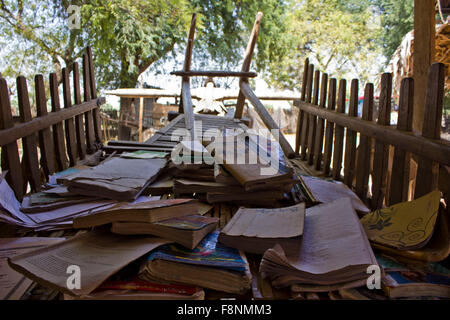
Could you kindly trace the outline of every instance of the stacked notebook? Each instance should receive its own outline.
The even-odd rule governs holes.
[[[140,159],[116,157],[108,160],[96,166],[64,177],[64,182],[70,192],[88,196],[93,196],[123,201],[131,201],[137,198],[146,187],[154,181],[162,169],[166,166],[167,160],[159,158],[149,159]]]
[[[233,248],[227,247],[217,242],[218,232],[215,231],[206,236],[195,249],[191,250],[185,248],[179,245],[173,244],[162,246],[159,250],[155,250],[151,252],[147,260],[142,266],[139,278],[149,281],[165,282],[198,286],[204,288],[231,293],[242,294],[250,289],[251,281],[251,276],[248,263],[244,254]]]
[[[261,254],[278,244],[288,254],[294,254],[299,252],[301,244],[301,237],[303,233],[305,212],[305,204],[301,203],[295,206],[273,209],[250,209],[241,207],[220,233],[219,238],[219,242],[231,247],[250,253]]]
[[[113,222],[111,230],[114,233],[126,235],[145,234],[156,236],[171,240],[181,245],[190,249],[194,249],[205,236],[217,228],[219,219],[200,215],[188,215],[151,223],[135,222]]]
[[[306,210],[305,225],[300,249],[295,255],[287,255],[279,244],[265,252],[260,267],[260,271],[264,277],[270,279],[275,287],[293,286],[295,290],[310,292],[331,291],[343,288],[357,287],[365,285],[368,276],[367,271],[368,266],[377,265],[377,261],[374,255],[367,238],[349,198],[342,198],[330,203],[316,206]]]
[[[151,223],[183,216],[197,214],[198,210],[198,201],[191,199],[169,199],[167,200],[152,200],[136,203],[121,202],[105,210],[99,211],[95,213],[75,218],[73,222],[75,228],[87,228],[117,222],[128,222]]]

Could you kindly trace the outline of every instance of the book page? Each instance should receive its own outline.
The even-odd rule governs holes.
[[[351,199],[354,209],[361,212],[366,213],[370,212],[366,205],[362,202],[356,194],[344,184],[340,182],[336,181],[328,181],[321,179],[313,177],[305,176],[301,176],[307,187],[311,192],[313,196],[318,202],[325,203],[329,203],[335,200],[340,198],[347,197]]]
[[[305,203],[301,203],[294,206],[272,209],[266,209],[262,208],[254,209],[240,208],[227,225],[223,228],[222,232],[230,236],[240,236],[266,238],[286,238],[297,237],[303,234],[305,211]]]
[[[342,198],[333,202],[313,207],[306,210],[304,233],[302,237],[302,245],[298,255],[286,257],[282,251],[277,253],[278,257],[287,265],[299,270],[313,274],[323,274],[342,269],[346,267],[362,265],[377,265],[377,262],[363,229],[353,208],[349,198]]]
[[[9,265],[14,269],[24,274],[28,277],[46,286],[55,288],[65,293],[77,295],[89,294],[105,280],[131,262],[161,245],[171,242],[160,238],[136,236],[123,236],[110,233],[104,230],[96,230],[88,232],[51,246],[8,259]],[[69,265],[73,268],[79,268],[79,288],[69,286],[68,280],[71,274],[68,270]]]
[[[31,284],[32,281],[9,267],[7,263],[7,257],[11,257],[31,251],[65,240],[64,238],[29,237],[22,238],[0,238],[0,300],[19,300]]]

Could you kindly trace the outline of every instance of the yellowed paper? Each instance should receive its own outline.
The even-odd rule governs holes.
[[[19,300],[31,284],[32,281],[9,267],[7,263],[7,258],[11,257],[41,248],[65,240],[64,238],[29,237],[22,238],[0,238],[0,300]]]
[[[41,249],[8,259],[10,266],[15,270],[40,283],[57,289],[65,293],[76,295],[84,295],[90,293],[109,277],[133,261],[161,245],[171,242],[160,238],[136,236],[122,236],[99,230],[82,234],[63,242]],[[68,283],[77,283],[68,281],[71,274],[69,268],[79,268],[80,284],[79,288],[69,286]]]

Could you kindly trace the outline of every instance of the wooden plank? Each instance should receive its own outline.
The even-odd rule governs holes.
[[[294,105],[308,112],[324,118],[339,125],[365,134],[385,143],[393,145],[397,147],[440,163],[444,165],[450,165],[450,142],[443,140],[434,140],[425,138],[411,133],[399,131],[386,125],[385,126],[372,122],[350,117],[347,115],[332,111],[317,108],[314,106],[296,99]]]
[[[246,49],[244,56],[243,63],[241,69],[242,72],[248,72],[250,68],[251,63],[259,32],[261,21],[263,14],[259,11],[256,16],[256,17],[248,43]],[[245,102],[245,97],[244,93],[240,90],[237,101],[234,117],[240,119],[243,114],[243,110]],[[240,78],[240,82],[248,82],[248,79],[244,78]]]
[[[20,202],[23,198],[23,183],[22,172],[16,139],[6,144],[0,144],[2,146],[1,161],[2,171],[8,171],[8,172],[5,178],[10,186],[14,191],[16,197]],[[6,80],[4,78],[0,78],[0,129],[3,133],[5,129],[13,128],[13,122],[9,97],[9,91]]]
[[[330,175],[330,168],[332,153],[333,144],[334,128],[334,123],[328,120],[327,121],[326,125],[325,140],[324,152],[323,167],[323,171],[326,176]],[[337,82],[335,78],[331,78],[329,82],[329,89],[327,103],[327,109],[331,111],[335,110],[336,106],[336,90]]]
[[[95,140],[95,134],[93,114],[92,110],[90,110],[85,113],[85,124],[87,151],[88,154],[92,154],[96,151]],[[91,100],[90,81],[89,62],[87,53],[83,53],[83,81],[84,101],[86,102]]]
[[[26,187],[27,181],[30,183],[31,191],[36,192],[41,191],[40,173],[36,139],[35,133],[22,138],[23,155],[24,175],[24,193],[26,193]],[[27,84],[25,77],[19,76],[17,79],[17,89],[20,118],[21,123],[29,122],[32,118],[31,109],[29,99]]]
[[[261,118],[263,122],[266,126],[271,132],[274,137],[279,143],[283,151],[288,158],[291,158],[295,156],[295,153],[291,146],[284,136],[275,122],[269,113],[253,92],[247,82],[240,82],[241,91],[244,95],[252,104],[255,108],[255,110]]]
[[[342,166],[343,145],[344,131],[344,127],[340,125],[336,124],[335,129],[335,134],[333,159],[333,163],[332,176],[334,180],[340,180],[341,174],[340,174]],[[342,79],[339,84],[337,106],[337,112],[341,113],[345,113],[346,89],[346,80]]]
[[[421,132],[424,121],[426,110],[425,105],[426,101],[427,79],[430,66],[435,60],[436,23],[435,14],[435,0],[414,0],[414,49],[412,54],[413,70],[413,75],[415,83],[414,109],[413,126],[415,131]]]
[[[66,151],[64,137],[63,122],[58,122],[52,126],[53,135],[55,150],[56,169],[58,172],[65,170],[68,166],[68,160],[66,155]],[[61,110],[60,103],[59,95],[57,78],[55,73],[50,73],[50,93],[51,97],[52,113],[59,112]]]
[[[389,197],[387,205],[391,205],[408,200],[409,183],[410,169],[411,153],[405,151],[399,148],[394,148],[392,173],[391,177]],[[409,132],[412,131],[413,111],[414,89],[414,80],[411,78],[404,78],[401,83],[399,102],[399,106],[397,126],[397,130],[405,131]]]
[[[314,156],[316,128],[317,126],[317,118],[314,114],[309,114],[308,117],[309,124],[308,127],[308,144],[307,157],[307,161],[309,165],[313,165]],[[315,70],[314,83],[313,98],[312,103],[314,105],[318,105],[319,97],[320,70]]]
[[[74,166],[77,160],[77,149],[76,136],[73,118],[65,119],[66,144],[67,146],[67,152],[69,157],[70,167]],[[63,90],[64,108],[69,109],[72,105],[71,96],[71,92],[69,80],[69,73],[67,69],[63,68],[62,72],[63,82]]]
[[[185,122],[185,127],[187,131],[188,129],[191,139],[191,141],[195,141],[197,138],[197,133],[195,127],[195,123],[193,110],[192,101],[190,90],[190,85],[189,80],[185,81],[184,79],[182,82],[182,89],[183,105],[185,117],[184,116]]]
[[[90,47],[87,47],[87,52],[88,58],[90,87],[91,87],[90,91],[92,99],[96,99],[97,97],[96,87],[93,62],[92,51]],[[100,112],[99,108],[96,108],[92,110],[93,113],[95,137],[97,143],[101,145],[103,140],[101,128],[101,123]]]
[[[305,112],[303,110],[299,110],[297,122],[296,137],[295,142],[296,140],[295,152],[298,156],[299,155],[300,147],[300,141],[302,128],[303,120]],[[305,102],[306,94],[306,90],[308,75],[309,60],[310,59],[306,58],[304,66],[302,85],[301,100]]]
[[[381,208],[384,201],[387,183],[386,179],[388,168],[389,145],[377,139],[375,142],[375,149],[373,166],[372,185],[372,209]],[[381,80],[381,89],[379,103],[379,107],[378,124],[386,126],[390,124],[391,103],[392,89],[392,73],[383,73]]]
[[[314,146],[315,144],[314,153],[314,166],[315,170],[320,171],[322,162],[322,152],[324,141],[323,143],[324,137],[325,119],[319,117],[317,121],[317,125]],[[328,74],[324,73],[322,77],[320,96],[320,101],[319,108],[325,108],[326,104],[327,92],[328,78]]]
[[[55,164],[54,157],[55,153],[54,150],[53,137],[49,126],[38,132],[41,158],[40,162],[46,178],[54,173],[55,173]],[[48,114],[47,107],[47,100],[45,94],[44,80],[42,75],[36,75],[35,78],[36,105],[37,109],[37,117],[43,117]]]
[[[83,115],[77,115],[75,118],[76,137],[78,153],[80,160],[84,159],[86,155],[86,137],[84,129],[83,119]],[[81,104],[81,95],[80,84],[79,71],[79,67],[77,61],[73,65],[73,77],[74,97],[74,101],[75,105]]]
[[[205,77],[236,77],[253,78],[257,76],[256,72],[233,71],[209,71],[197,70],[194,70],[190,71],[174,71],[169,74],[178,76],[187,77],[192,77],[196,76]]]
[[[353,181],[355,173],[356,145],[357,132],[348,128],[347,127],[346,134],[345,156],[344,159],[344,182],[348,187],[352,188]],[[348,115],[351,117],[357,117],[358,105],[358,97],[359,83],[357,79],[353,79],[351,83],[350,101]]]
[[[301,133],[300,140],[300,144],[301,150],[300,159],[305,160],[306,160],[307,156],[307,147],[309,128],[309,113],[306,112],[303,118],[302,128]],[[314,65],[310,64],[308,68],[308,75],[306,89],[306,97],[305,102],[310,103],[311,103],[312,95],[313,81],[314,69]]]
[[[364,201],[367,199],[368,187],[368,182],[370,171],[372,142],[372,138],[360,132],[360,141],[358,153],[356,175],[356,183],[355,190],[360,199]],[[364,95],[362,117],[363,120],[372,121],[373,114],[374,98],[374,87],[372,83],[368,83],[365,87],[365,91]]]
[[[183,67],[183,71],[190,71],[191,62],[192,58],[192,54],[194,42],[195,31],[196,25],[196,13],[194,13],[192,17],[188,37],[185,54],[185,59]],[[185,101],[183,99],[183,88],[182,91],[180,95],[180,100],[179,113],[184,113],[184,105]],[[182,82],[187,81],[189,84],[189,78],[187,77],[183,77]]]
[[[441,63],[434,63],[429,70],[425,104],[426,111],[422,129],[422,137],[430,139],[440,139],[444,91],[445,79],[445,65]],[[420,197],[438,188],[439,167],[439,163],[434,162],[430,159],[420,157],[418,160],[418,165],[414,198]]]

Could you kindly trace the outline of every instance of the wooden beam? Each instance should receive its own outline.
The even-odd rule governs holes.
[[[291,146],[282,133],[278,126],[264,106],[253,92],[248,83],[241,81],[240,86],[241,91],[245,97],[245,98],[249,100],[255,108],[256,111],[261,118],[264,123],[269,130],[278,130],[278,141],[283,151],[287,157],[291,158],[295,156],[295,153]]]
[[[192,141],[196,140],[196,136],[195,123],[192,103],[192,99],[190,91],[190,84],[189,79],[182,81],[182,93],[183,105],[185,117],[185,128],[189,131],[191,140]]]
[[[417,132],[421,132],[423,124],[425,112],[425,102],[428,71],[435,58],[435,26],[436,22],[435,15],[435,0],[414,0],[414,37],[413,60],[413,76],[415,85],[414,96],[413,129]]]
[[[195,33],[196,23],[196,13],[194,13],[192,17],[188,38],[185,55],[185,59],[183,69],[183,71],[187,72],[191,70],[190,69],[192,57],[193,46]],[[181,99],[180,103],[179,112],[182,113],[184,112],[184,105],[185,101],[183,99],[183,91],[181,94]],[[183,82],[186,81],[190,82],[189,81],[189,77],[183,77]]]
[[[241,70],[243,72],[248,72],[250,68],[252,58],[254,49],[255,48],[260,26],[261,20],[263,15],[262,12],[258,12],[256,17],[250,37],[244,56],[244,58]],[[243,110],[245,102],[245,98],[242,90],[240,90],[236,106],[234,118],[241,118],[243,114]],[[240,81],[243,82],[247,82],[247,78],[241,78]]]
[[[200,76],[213,77],[238,77],[253,78],[257,76],[256,72],[231,71],[209,71],[196,70],[192,71],[174,71],[169,74],[178,76],[187,77]]]
[[[318,116],[326,119],[339,125],[361,133],[374,138],[385,143],[393,145],[399,148],[432,160],[445,165],[450,165],[450,143],[443,140],[435,140],[429,139],[407,132],[403,132],[389,126],[379,125],[371,121],[364,120],[336,112],[325,109],[320,109],[313,105],[299,100],[293,103],[302,110],[308,113],[313,113]]]
[[[102,98],[95,99],[67,108],[62,109],[56,112],[52,112],[44,116],[35,118],[28,122],[19,124],[13,127],[4,129],[0,131],[0,146],[3,146],[12,143],[21,138],[32,134],[63,121],[96,108],[100,105],[105,103],[105,97],[100,97]]]

